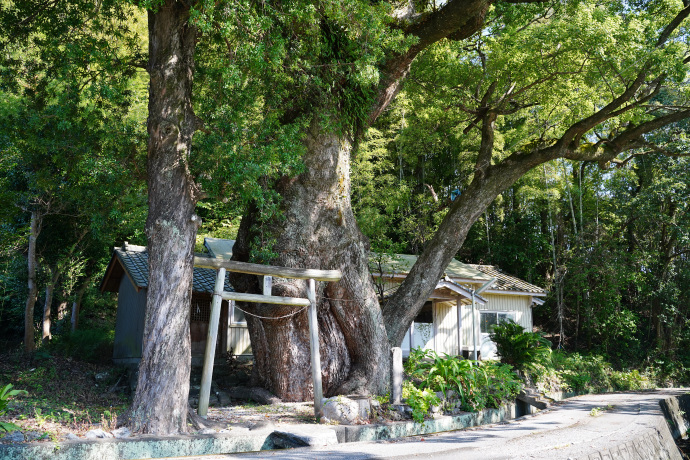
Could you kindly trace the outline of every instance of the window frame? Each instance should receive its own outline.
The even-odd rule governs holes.
[[[482,317],[483,314],[496,314],[496,325],[500,324],[499,322],[498,315],[501,313],[509,317],[505,319],[510,319],[517,323],[517,311],[513,310],[479,310],[479,326],[480,334],[489,334],[492,332],[484,332],[482,329],[483,326]]]
[[[237,321],[236,318],[236,314],[235,310],[236,308],[240,309],[236,306],[236,302],[234,300],[230,300],[229,302],[230,320],[230,325],[233,326],[245,326],[247,325],[246,316],[244,316],[244,312],[242,312],[242,313],[244,320],[242,321]]]

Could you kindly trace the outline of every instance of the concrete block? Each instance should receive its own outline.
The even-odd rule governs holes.
[[[391,363],[390,367],[391,371],[391,379],[390,386],[391,384],[390,403],[394,405],[400,404],[402,399],[403,373],[403,359],[402,349],[399,347],[393,347],[391,350]]]

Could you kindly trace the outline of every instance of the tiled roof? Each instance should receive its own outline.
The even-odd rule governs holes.
[[[469,266],[488,275],[488,276],[497,278],[496,282],[489,290],[504,291],[508,291],[527,292],[537,294],[546,294],[546,291],[542,288],[512,276],[506,274],[499,270],[496,266],[490,265],[466,264]]]
[[[148,287],[149,270],[148,269],[148,256],[147,247],[132,245],[126,243],[121,247],[115,247],[114,251],[122,265],[138,288],[144,288]],[[193,292],[207,293],[213,294],[217,272],[211,269],[195,267],[193,278]],[[226,291],[234,291],[229,281],[228,274],[226,274],[224,289]]]

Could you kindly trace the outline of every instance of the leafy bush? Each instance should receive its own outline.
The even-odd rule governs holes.
[[[494,327],[490,335],[491,340],[496,344],[497,352],[502,362],[509,364],[522,371],[526,369],[533,364],[540,364],[548,361],[551,353],[551,343],[538,333],[527,332],[518,324],[511,320],[507,320]]]
[[[522,381],[509,364],[502,364],[492,361],[487,361],[480,364],[486,373],[488,378],[487,397],[487,407],[497,408],[503,403],[514,399],[520,392],[524,386]]]
[[[563,389],[584,393],[615,391],[629,391],[654,387],[653,380],[636,370],[628,371],[616,371],[601,355],[582,355],[578,353],[569,353],[558,351],[553,353],[551,365],[561,380]]]
[[[467,411],[476,411],[489,407],[498,408],[502,403],[515,398],[522,388],[522,384],[519,377],[513,372],[510,366],[492,362],[477,362],[454,356],[445,355],[441,356],[431,350],[424,350],[417,348],[412,351],[405,367],[406,372],[415,382],[419,391],[429,390],[442,392],[447,396],[451,390],[457,394],[460,402],[460,407]]]
[[[428,413],[431,406],[434,405],[440,405],[440,400],[436,394],[432,391],[427,389],[422,390],[417,388],[410,381],[405,381],[403,385],[403,397],[408,405],[412,408],[412,417],[416,422],[421,423]]]
[[[634,370],[627,372],[613,371],[611,375],[611,381],[615,390],[620,391],[633,391],[651,388],[652,384],[648,377],[640,374],[638,370]]]

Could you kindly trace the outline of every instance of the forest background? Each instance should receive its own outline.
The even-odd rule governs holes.
[[[358,138],[352,158],[352,205],[358,224],[375,252],[420,254],[457,198],[470,186],[482,146],[486,107],[493,107],[491,150],[501,160],[519,148],[546,142],[628,84],[641,66],[650,65],[659,77],[648,78],[649,90],[636,95],[631,107],[586,134],[591,145],[657,116],[687,110],[687,32],[681,25],[663,51],[657,45],[660,32],[687,5],[672,1],[628,3],[579,1],[529,5],[493,4],[482,31],[460,41],[441,40],[421,51],[398,96],[367,129],[362,108],[379,76],[376,43],[395,51],[410,45],[405,37],[376,35],[387,6],[370,16],[351,1],[359,25],[347,30],[347,5],[296,3],[280,20],[306,35],[297,60],[286,62],[286,42],[273,35],[277,15],[255,16],[254,3],[232,3],[237,29],[218,40],[206,15],[192,18],[209,38],[196,48],[195,111],[203,115],[203,126],[195,137],[190,173],[204,187],[195,211],[202,221],[196,244],[205,236],[236,238],[242,216],[251,208],[259,222],[279,219],[281,196],[271,186],[279,177],[297,175],[311,166],[302,162],[306,106],[324,105],[340,114],[342,125],[329,128]],[[0,332],[3,348],[53,346],[84,340],[104,360],[113,334],[116,299],[97,290],[113,248],[125,241],[146,246],[147,191],[146,128],[148,96],[146,11],[125,2],[72,2],[58,13],[47,6],[22,17],[31,2],[2,1],[0,84]],[[455,258],[465,262],[491,264],[550,291],[544,306],[535,307],[535,326],[551,336],[556,347],[602,355],[620,368],[650,368],[676,382],[690,381],[690,293],[689,184],[687,122],[683,118],[644,135],[644,141],[611,162],[553,160],[530,170],[504,191],[481,214]],[[258,231],[251,256],[254,261],[271,261],[271,236]],[[306,90],[294,114],[281,110],[275,102],[293,96],[286,88],[302,84]],[[336,66],[310,61],[305,57],[322,45],[332,51]],[[333,20],[315,31],[306,26],[319,13]],[[433,2],[414,4],[422,13],[440,8]],[[27,345],[25,330],[38,332]]]

